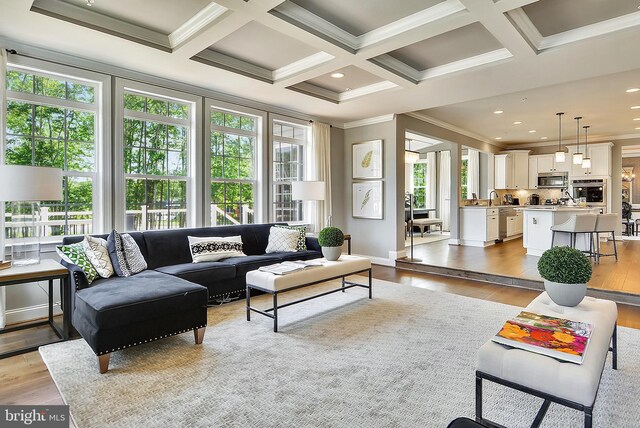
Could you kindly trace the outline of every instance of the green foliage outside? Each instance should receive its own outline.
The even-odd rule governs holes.
[[[568,284],[584,284],[588,282],[592,275],[592,267],[588,258],[581,251],[565,246],[560,247],[554,247],[545,251],[538,262],[538,270],[541,276],[545,279],[552,282]]]
[[[464,201],[464,199],[469,199],[468,190],[468,159],[462,159],[461,166],[461,197]]]
[[[427,163],[416,163],[413,165],[414,175],[414,209],[426,208],[426,199]]]
[[[323,247],[335,247],[342,246],[344,242],[344,234],[339,228],[335,227],[326,227],[321,230],[318,236],[318,240],[319,244]]]

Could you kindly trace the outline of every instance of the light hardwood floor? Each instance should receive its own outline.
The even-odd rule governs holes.
[[[64,403],[45,365],[38,352],[31,353],[0,360],[0,404],[42,404],[49,405]],[[518,306],[525,306],[540,293],[535,291],[468,280],[400,270],[390,267],[374,266],[373,276],[378,279],[425,288],[431,290],[471,297]],[[640,328],[640,307],[619,305],[619,325],[634,328]],[[16,340],[15,336],[11,338],[15,333],[0,336],[0,347],[8,345],[4,342]],[[44,330],[39,332],[40,338],[45,337],[48,333]]]
[[[526,255],[526,251],[521,244],[523,239],[519,238],[484,248],[448,245],[447,241],[442,241],[420,245],[414,247],[414,257],[422,259],[422,264],[468,270],[472,271],[541,281],[537,268],[538,257]],[[593,276],[587,286],[593,288],[620,291],[628,293],[640,294],[640,241],[617,241],[617,247],[619,259],[616,263],[615,257],[601,257],[601,264],[593,264]],[[601,244],[601,252],[606,253],[613,253],[613,246],[611,242]]]

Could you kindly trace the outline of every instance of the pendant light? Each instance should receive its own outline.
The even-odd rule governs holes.
[[[577,122],[577,150],[573,155],[573,164],[577,165],[581,165],[582,163],[583,158],[583,154],[580,150],[580,144],[579,140],[580,136],[580,119],[582,119],[582,117],[576,117],[574,118]]]
[[[582,167],[583,169],[587,169],[591,168],[591,159],[588,155],[588,128],[591,126],[583,126],[583,127],[585,134],[585,154],[582,161]]]
[[[562,148],[561,142],[562,140],[562,118],[563,112],[556,113],[559,119],[559,123],[558,144],[558,151],[555,152],[555,161],[560,163],[565,162],[565,152]]]

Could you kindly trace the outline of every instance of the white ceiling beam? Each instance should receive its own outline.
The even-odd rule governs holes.
[[[503,13],[515,9],[520,8],[529,4],[535,3],[540,0],[501,0],[497,2],[496,1],[495,6],[498,11]]]

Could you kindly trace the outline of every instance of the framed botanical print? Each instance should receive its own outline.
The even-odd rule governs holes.
[[[354,218],[379,219],[383,219],[383,181],[369,181],[367,182],[357,182],[353,183],[352,203],[353,203],[352,214]]]
[[[383,179],[383,140],[374,140],[369,142],[356,143],[352,145],[352,179]]]

